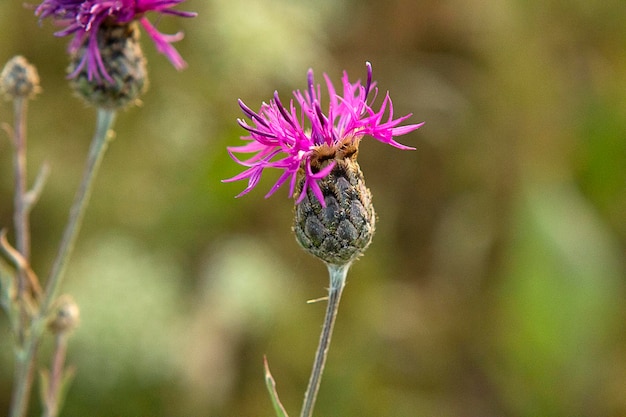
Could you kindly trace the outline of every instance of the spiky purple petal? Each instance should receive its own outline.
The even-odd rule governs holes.
[[[161,34],[144,15],[148,12],[153,12],[184,17],[195,17],[197,13],[174,10],[170,9],[185,0],[45,0],[36,8],[35,13],[41,20],[51,16],[63,29],[54,34],[60,36],[75,35],[68,48],[70,53],[76,52],[88,37],[87,54],[80,66],[81,70],[86,65],[89,78],[104,79],[111,81],[104,67],[97,45],[97,35],[99,27],[106,22],[112,22],[118,24],[127,24],[134,20],[139,21],[155,44],[158,51],[167,57],[177,70],[182,70],[186,65],[185,61],[171,44],[182,39],[184,35],[180,32],[173,35]],[[70,77],[75,76],[76,71]]]
[[[294,99],[290,100],[288,107],[284,106],[276,91],[269,104],[263,103],[259,111],[255,112],[239,99],[238,104],[253,126],[238,118],[238,122],[250,135],[240,138],[249,143],[235,147],[228,147],[229,155],[240,165],[247,167],[243,172],[224,181],[229,182],[247,179],[249,184],[238,196],[246,194],[258,184],[262,171],[267,168],[276,168],[284,170],[265,197],[270,196],[289,179],[289,197],[294,195],[297,175],[301,168],[304,173],[303,187],[296,202],[300,202],[310,189],[324,207],[325,203],[318,182],[329,174],[334,166],[334,161],[315,173],[311,166],[311,157],[317,147],[324,145],[333,148],[339,147],[346,139],[353,138],[358,141],[364,136],[370,136],[379,141],[403,150],[415,149],[397,142],[392,138],[409,133],[421,127],[423,123],[398,126],[412,115],[410,114],[394,119],[392,100],[387,92],[377,112],[371,106],[377,95],[376,83],[372,79],[372,66],[367,62],[367,80],[364,87],[360,81],[351,84],[345,70],[342,77],[343,95],[338,95],[328,75],[323,74],[329,96],[328,111],[324,113],[321,103],[321,86],[315,83],[312,69],[307,72],[307,89],[303,92],[299,90],[294,92]],[[243,160],[236,157],[234,153],[254,153],[250,158]],[[368,104],[372,90],[373,96]],[[296,102],[299,107],[299,113],[296,108]]]

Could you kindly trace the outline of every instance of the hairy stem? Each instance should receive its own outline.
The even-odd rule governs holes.
[[[330,344],[334,325],[343,289],[346,281],[346,276],[351,264],[341,265],[337,265],[327,264],[330,278],[330,283],[328,303],[324,322],[308,386],[304,396],[304,400],[300,416],[303,417],[311,417],[312,415],[318,392],[320,387],[322,375],[324,368]]]

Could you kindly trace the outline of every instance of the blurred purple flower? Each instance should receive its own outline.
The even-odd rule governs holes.
[[[90,79],[103,77],[108,80],[112,81],[106,71],[98,48],[97,35],[100,26],[107,23],[120,24],[128,24],[134,20],[138,20],[155,43],[157,50],[168,58],[177,70],[184,69],[186,63],[171,43],[181,40],[184,36],[182,32],[171,35],[164,34],[158,31],[145,16],[146,11],[185,17],[194,17],[197,13],[172,10],[170,9],[185,0],[44,0],[36,9],[35,14],[42,19],[52,16],[64,29],[54,34],[60,36],[75,35],[69,46],[69,53],[75,53],[87,40],[88,49],[81,63],[69,77],[76,76],[86,65]]]
[[[392,137],[406,134],[419,128],[423,123],[399,126],[410,114],[394,119],[392,102],[387,92],[379,110],[375,112],[371,106],[379,92],[372,80],[372,66],[367,62],[367,85],[362,86],[360,80],[352,85],[345,70],[342,77],[343,95],[338,95],[328,76],[324,74],[329,97],[328,112],[324,114],[321,107],[321,85],[314,85],[313,70],[308,70],[308,88],[307,92],[295,91],[294,96],[300,108],[299,116],[293,98],[287,108],[281,103],[277,91],[269,104],[263,103],[259,112],[255,113],[240,100],[239,104],[244,113],[255,125],[251,126],[244,120],[238,118],[238,123],[251,134],[240,138],[250,142],[242,146],[228,147],[229,154],[238,163],[248,168],[241,173],[223,181],[228,182],[247,179],[249,184],[237,197],[244,195],[257,185],[265,168],[277,168],[284,171],[265,197],[269,197],[289,179],[289,197],[294,195],[299,170],[303,169],[304,177],[303,188],[296,203],[301,202],[309,187],[324,207],[324,200],[318,182],[329,174],[334,166],[333,162],[321,169],[311,164],[311,158],[316,150],[323,146],[337,150],[348,142],[357,144],[366,135],[397,148],[405,150],[416,149],[396,142]],[[233,153],[256,153],[252,157],[244,160],[237,158]],[[374,92],[372,99],[367,103],[372,88]],[[388,107],[388,116],[383,119]]]

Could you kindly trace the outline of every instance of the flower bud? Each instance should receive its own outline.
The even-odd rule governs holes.
[[[295,208],[294,231],[298,242],[305,250],[328,264],[347,265],[363,254],[371,242],[375,228],[375,213],[370,190],[365,186],[364,177],[356,160],[356,144],[352,144],[352,149],[341,149],[331,158],[320,155],[312,159],[311,166],[320,170],[334,161],[335,164],[329,175],[318,182],[323,195],[326,207],[323,207],[311,189],[307,188],[307,194]],[[301,179],[298,188],[301,193],[304,179]]]
[[[69,69],[72,88],[84,99],[95,106],[110,109],[118,109],[137,102],[138,98],[147,88],[147,74],[146,61],[139,43],[139,31],[135,22],[126,24],[104,23],[99,26],[97,34],[97,46],[104,70],[102,75],[97,73],[90,73],[88,63],[84,60],[98,56],[90,50],[95,46],[90,43],[90,37],[86,38],[82,46],[72,55]]]
[[[48,327],[51,332],[55,334],[59,334],[69,332],[76,328],[78,326],[80,319],[80,311],[78,306],[72,297],[66,294],[59,297],[54,304],[48,323]]]
[[[32,98],[41,91],[39,76],[36,68],[31,64],[22,56],[16,56],[7,62],[0,75],[0,89],[9,99],[24,98]]]

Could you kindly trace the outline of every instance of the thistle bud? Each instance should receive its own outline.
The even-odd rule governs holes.
[[[33,98],[36,94],[40,92],[39,77],[37,69],[22,56],[16,56],[7,62],[0,75],[0,89],[5,96],[10,99],[23,98]]]
[[[80,311],[78,306],[74,300],[70,295],[61,295],[56,301],[53,307],[51,315],[48,322],[48,327],[51,332],[55,334],[70,332],[78,326],[80,319]]]
[[[318,182],[324,199],[325,208],[310,188],[299,204],[295,205],[295,218],[293,230],[300,245],[307,251],[328,264],[347,265],[363,254],[371,242],[375,228],[375,213],[370,190],[365,186],[364,177],[356,160],[356,147],[359,142],[355,142],[347,148],[342,148],[338,151],[325,147],[320,147],[319,152],[311,161],[311,167],[320,170],[334,161],[335,165],[329,174]],[[302,192],[304,179],[301,178],[298,189]]]
[[[94,46],[90,43],[91,38],[87,37],[82,45],[71,57],[71,62],[69,68],[72,88],[84,99],[95,106],[110,109],[118,109],[134,103],[147,87],[147,74],[146,61],[139,42],[139,31],[135,21],[127,24],[109,23],[104,23],[99,26],[97,34],[97,47],[104,71],[101,74],[90,72],[91,66],[85,61],[96,56],[90,49]]]

